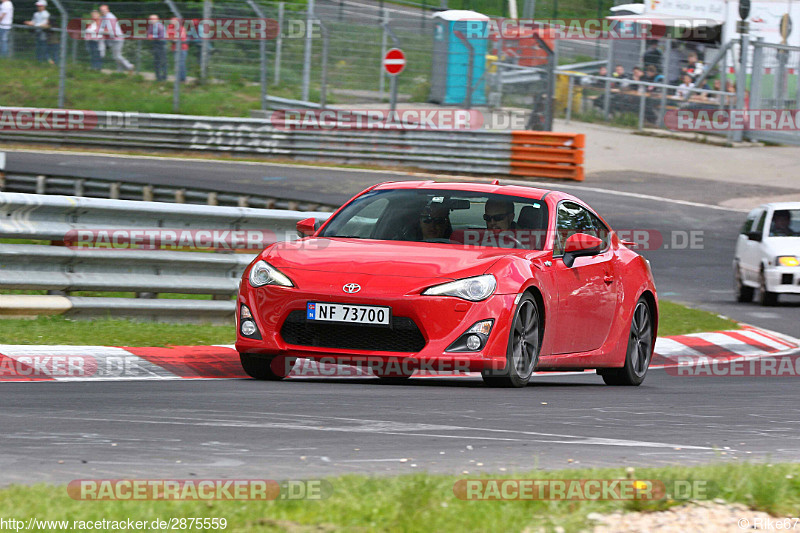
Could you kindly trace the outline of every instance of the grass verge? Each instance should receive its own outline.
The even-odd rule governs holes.
[[[64,344],[126,346],[199,345],[218,344],[231,344],[235,341],[233,325],[227,326],[172,324],[123,320],[101,319],[90,321],[78,321],[59,316],[31,319],[0,319],[0,344]],[[662,336],[731,329],[738,329],[738,323],[706,311],[692,309],[675,303],[661,300],[660,305],[661,311],[659,333]]]
[[[500,476],[468,474],[460,476],[419,474],[384,477],[353,475],[327,478],[334,490],[329,498],[322,500],[165,502],[161,501],[77,501],[68,497],[65,487],[48,485],[13,486],[0,490],[0,516],[24,521],[31,517],[48,520],[146,520],[181,518],[224,518],[227,522],[226,531],[405,531],[554,531],[580,531],[590,526],[589,513],[610,513],[617,510],[638,511],[662,510],[681,503],[670,490],[685,480],[695,484],[697,492],[686,496],[698,500],[721,499],[780,516],[797,516],[800,511],[800,464],[749,464],[727,463],[698,467],[638,468],[632,475],[621,468],[522,472]],[[658,480],[663,483],[671,497],[652,502],[579,500],[563,501],[463,501],[454,496],[453,486],[458,479],[501,478],[519,479],[626,479]]]

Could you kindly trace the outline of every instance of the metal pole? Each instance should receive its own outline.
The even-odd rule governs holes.
[[[642,87],[639,87],[639,91],[641,91],[640,102],[639,115],[638,130],[642,130],[644,126],[645,114],[646,100],[646,96],[645,92]]]
[[[396,109],[397,93],[397,75],[391,75],[391,80],[390,89],[391,93],[390,100],[390,117],[393,116]]]
[[[753,65],[751,76],[750,97],[750,107],[756,109],[762,108],[761,102],[763,70],[761,67],[763,59],[764,48],[761,45],[764,41],[763,37],[759,37],[756,44],[754,42]]]
[[[169,8],[173,14],[178,20],[179,24],[177,28],[175,28],[176,33],[175,40],[174,63],[174,75],[173,98],[173,111],[178,113],[180,105],[180,60],[182,44],[181,39],[182,17],[178,9],[173,0],[165,0]]]
[[[571,120],[572,112],[572,107],[574,84],[574,77],[570,75],[568,77],[568,91],[566,109],[566,115],[565,120],[568,124]]]
[[[327,98],[327,88],[328,66],[329,40],[329,33],[326,25],[320,21],[320,26],[323,38],[322,49],[322,69],[320,93],[320,104],[322,108],[326,108]]]
[[[60,41],[59,78],[58,101],[58,108],[64,108],[65,102],[65,88],[66,70],[67,48],[67,30],[68,14],[59,0],[52,0],[59,11],[61,19],[60,23],[61,31]]]
[[[667,38],[665,45],[665,51],[663,59],[663,70],[664,82],[667,86],[670,82],[669,77],[669,70],[672,46],[672,40]],[[659,123],[662,127],[664,123],[663,122],[666,110],[666,102],[667,90],[665,86],[662,90],[660,105]]]
[[[747,59],[749,48],[749,34],[743,33],[741,36],[740,64],[736,74],[736,105],[738,110],[744,109],[745,103],[745,95],[747,75]],[[744,130],[738,130],[734,132],[734,142],[741,142],[744,137]],[[747,127],[745,122],[744,128]]]
[[[261,97],[261,109],[266,111],[268,108],[267,95],[267,72],[266,43],[266,39],[260,39],[259,45],[260,61],[260,75]],[[247,3],[259,18],[266,19],[266,17],[264,13],[254,0],[246,0]]]
[[[207,78],[208,65],[210,54],[210,43],[208,39],[202,39],[201,44],[200,71],[200,77],[201,81],[205,82]],[[203,0],[203,16],[205,20],[211,19],[213,6],[212,0]]]
[[[305,39],[304,60],[302,78],[302,101],[309,101],[310,78],[312,47],[312,25],[314,14],[314,0],[308,0],[306,14],[306,32]]]
[[[385,96],[385,77],[386,75],[382,63],[387,51],[387,37],[390,20],[387,12],[384,12],[383,17],[381,44],[381,53],[380,60],[381,64],[379,74],[379,92],[381,101],[383,101]]]
[[[276,42],[275,61],[275,66],[274,70],[275,72],[274,83],[277,85],[280,81],[281,60],[282,46],[282,37],[284,21],[285,2],[280,2],[278,6],[278,34]]]
[[[611,82],[606,79],[605,85],[603,105],[603,110],[604,120],[608,120],[610,111],[610,98]],[[614,40],[609,40],[608,46],[607,69],[607,74],[609,78],[613,70],[612,66],[613,62]]]

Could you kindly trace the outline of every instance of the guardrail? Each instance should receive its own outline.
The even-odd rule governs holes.
[[[3,172],[2,160],[4,153],[0,152],[0,192],[9,192],[56,195],[69,195],[99,198],[163,202],[262,208],[307,211],[333,211],[337,206],[260,195],[231,193],[218,190],[162,185],[153,185],[122,181],[118,179],[85,178],[66,175],[49,175],[13,172]]]
[[[157,320],[204,322],[231,322],[236,304],[231,298],[236,293],[242,272],[257,253],[209,253],[152,249],[115,249],[0,243],[0,288],[5,291],[58,291],[58,295],[0,294],[0,315],[66,314],[81,317],[111,316],[147,318]],[[60,196],[44,196],[14,193],[0,193],[0,239],[31,239],[61,243],[81,234],[96,235],[104,229],[114,239],[114,230],[126,230],[125,236],[135,239],[149,231],[164,235],[169,233],[198,235],[202,230],[239,233],[244,240],[256,235],[265,242],[296,239],[296,221],[312,216],[324,221],[331,213],[169,204]],[[137,298],[69,295],[74,291],[123,292],[137,293]],[[213,300],[206,300],[157,297],[164,293],[212,295]],[[181,246],[179,238],[173,242]]]
[[[393,130],[297,130],[278,128],[267,119],[103,112],[82,112],[92,115],[91,127],[62,130],[0,129],[0,140],[43,143],[210,152],[251,153],[304,161],[326,161],[349,164],[372,164],[461,173],[511,175],[512,132],[484,130],[460,131]],[[549,177],[537,173],[538,169],[517,167],[514,175],[530,177]],[[0,114],[13,109],[0,107]]]
[[[551,178],[564,178],[579,181],[584,181],[583,159],[585,142],[585,134],[564,134],[544,132],[514,131],[512,135],[511,164],[510,174],[520,176],[527,176],[534,175]]]

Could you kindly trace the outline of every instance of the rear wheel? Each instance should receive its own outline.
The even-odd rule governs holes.
[[[741,269],[737,263],[734,273],[734,288],[737,301],[743,303],[752,302],[755,292],[754,288],[746,285],[742,282]]]
[[[763,268],[760,273],[759,284],[759,303],[763,306],[773,306],[777,304],[778,300],[778,294],[767,290],[765,274]]]
[[[629,336],[625,364],[622,368],[606,369],[598,371],[606,384],[617,386],[638,386],[643,382],[649,365],[653,349],[653,319],[650,307],[645,298],[640,298],[634,310]]]
[[[284,379],[291,371],[297,359],[284,356],[265,356],[240,353],[240,361],[245,372],[251,377],[258,380],[265,380],[276,381]]]
[[[529,381],[537,363],[542,339],[541,323],[539,307],[535,299],[526,294],[520,301],[515,314],[509,338],[505,368],[499,371],[493,370],[482,370],[483,379],[487,385],[497,387],[525,387]]]

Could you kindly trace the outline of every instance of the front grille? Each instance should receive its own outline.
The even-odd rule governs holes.
[[[419,352],[425,345],[425,340],[415,323],[408,317],[392,317],[392,328],[360,325],[307,321],[305,311],[298,310],[290,313],[282,327],[280,333],[285,342],[295,345],[342,349],[397,352]]]
[[[793,275],[790,273],[784,273],[786,274],[782,274],[782,277],[781,284],[785,284],[789,285],[793,284]]]

